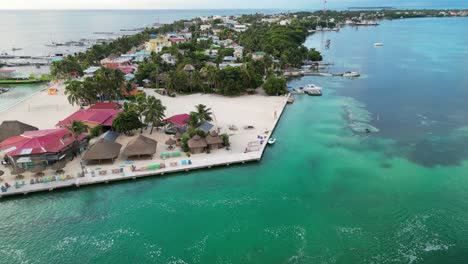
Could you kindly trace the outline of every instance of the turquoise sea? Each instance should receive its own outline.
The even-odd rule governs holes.
[[[76,189],[0,200],[0,263],[466,263],[468,256],[468,166],[467,142],[468,56],[468,19],[414,19],[383,22],[380,26],[359,29],[345,28],[341,32],[312,35],[307,42],[308,46],[323,49],[326,60],[335,63],[330,72],[346,69],[358,70],[364,75],[358,79],[307,77],[291,81],[289,85],[296,87],[311,83],[324,86],[324,97],[296,97],[296,102],[287,108],[274,134],[278,139],[259,163]],[[385,42],[385,47],[375,48],[373,42]],[[374,133],[362,133],[363,128],[370,128]],[[330,39],[330,50],[323,46]]]

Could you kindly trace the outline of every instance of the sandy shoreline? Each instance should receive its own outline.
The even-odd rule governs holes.
[[[34,126],[43,129],[55,128],[55,124],[72,113],[79,109],[79,107],[70,105],[64,93],[64,85],[60,83],[54,86],[60,91],[57,95],[48,95],[47,88],[41,90],[22,100],[0,113],[0,123],[6,120],[17,120]]]
[[[212,109],[215,119],[212,124],[222,132],[230,135],[231,146],[230,150],[222,149],[213,151],[209,154],[198,154],[187,157],[184,152],[180,157],[165,160],[160,158],[161,153],[168,152],[167,147],[164,143],[170,136],[155,130],[150,136],[150,129],[144,131],[142,134],[158,141],[157,151],[153,159],[128,161],[122,155],[112,164],[104,164],[84,167],[88,174],[83,178],[76,179],[76,175],[82,171],[79,157],[67,164],[63,177],[69,176],[75,179],[30,185],[29,181],[35,177],[29,172],[24,173],[25,178],[19,181],[11,174],[9,169],[4,167],[0,169],[6,172],[1,179],[13,186],[17,180],[21,184],[23,180],[26,185],[19,188],[12,187],[5,193],[0,193],[0,196],[4,195],[65,187],[78,182],[83,185],[105,181],[152,175],[216,166],[227,163],[231,164],[261,159],[262,154],[266,143],[260,146],[258,136],[270,136],[286,104],[287,96],[271,97],[260,95],[252,95],[236,97],[224,97],[219,95],[205,94],[184,95],[173,98],[156,94],[152,89],[146,89],[145,93],[159,98],[166,107],[166,117],[193,111],[196,104],[204,104]],[[47,90],[42,90],[6,111],[0,113],[0,122],[7,120],[18,120],[42,129],[54,128],[56,123],[80,108],[70,106],[63,92],[63,85],[58,85],[59,95],[48,95]],[[133,165],[138,168],[161,163],[165,163],[167,168],[163,170],[152,171],[132,172],[129,167]],[[122,151],[131,139],[141,133],[137,132],[133,137],[122,135],[117,138],[116,142],[122,145]],[[244,153],[249,144],[258,144],[249,153]],[[183,167],[183,160],[192,160],[193,166]],[[110,172],[119,168],[123,169],[123,174],[114,175]],[[96,176],[100,171],[108,171],[106,176],[92,177],[91,172]],[[48,170],[44,172],[46,178],[55,175],[54,171]],[[227,129],[233,124],[239,129],[235,131]],[[254,126],[254,129],[242,129],[246,126]],[[180,147],[175,150],[180,152]]]

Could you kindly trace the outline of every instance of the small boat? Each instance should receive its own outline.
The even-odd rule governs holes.
[[[313,84],[309,84],[303,89],[305,93],[311,96],[321,96],[322,94],[322,88]]]
[[[376,47],[379,47],[384,46],[384,43],[380,42],[376,42],[378,43],[374,43],[375,48]]]
[[[269,145],[273,145],[276,141],[276,138],[273,138],[273,137],[269,139],[268,142]]]
[[[287,103],[292,104],[295,102],[295,98],[294,97],[290,97],[287,99]]]
[[[344,73],[343,72],[343,77],[358,77],[360,76],[359,72],[353,71],[348,71]]]

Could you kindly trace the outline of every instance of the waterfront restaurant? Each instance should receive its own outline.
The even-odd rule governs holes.
[[[76,140],[69,130],[62,128],[58,129],[54,129],[30,131],[26,131],[22,135],[9,138],[0,143],[0,149],[5,153],[8,160],[15,168],[20,167],[26,169],[31,169],[39,167],[44,168],[59,161],[64,161],[68,158],[72,158],[78,153],[82,152],[86,148],[87,142],[86,140],[87,134],[82,134],[77,137],[78,144],[75,143]]]

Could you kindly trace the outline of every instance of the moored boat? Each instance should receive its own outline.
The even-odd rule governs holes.
[[[268,141],[269,146],[270,145],[272,145],[276,142],[276,138],[271,137]]]
[[[355,71],[348,71],[342,74],[344,75],[341,76],[346,77],[359,77],[360,75],[360,73]]]
[[[303,89],[305,93],[311,96],[321,96],[322,94],[322,88],[313,84],[309,84]]]

